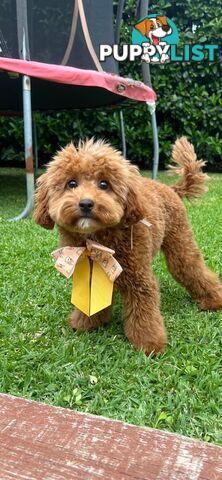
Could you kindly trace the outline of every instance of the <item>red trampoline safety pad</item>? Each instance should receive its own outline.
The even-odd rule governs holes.
[[[91,70],[85,70],[67,66],[56,65],[32,61],[27,61],[16,59],[2,57],[0,60],[0,70],[17,73],[23,75],[27,75],[31,77],[53,82],[62,84],[101,88],[118,95],[127,99],[144,102],[155,102],[156,98],[156,95],[154,91],[143,83],[129,78],[124,78],[117,75],[104,72],[100,72]]]

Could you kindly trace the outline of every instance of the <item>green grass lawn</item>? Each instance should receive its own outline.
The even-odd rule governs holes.
[[[160,283],[163,313],[169,336],[169,342],[164,354],[158,357],[147,357],[141,352],[135,351],[124,336],[121,315],[120,298],[114,307],[112,324],[92,333],[75,333],[67,327],[67,317],[72,307],[70,303],[71,284],[54,269],[50,253],[57,248],[57,232],[43,230],[30,219],[14,223],[8,222],[7,218],[19,214],[25,203],[25,178],[23,172],[15,169],[0,169],[0,176],[0,385],[0,391],[27,398],[122,420],[135,424],[159,428],[216,443],[222,443],[221,425],[222,401],[221,313],[200,312],[186,291],[179,286],[167,272],[163,257],[159,254],[154,263],[154,268]],[[222,279],[222,176],[212,174],[208,193],[195,204],[187,204],[190,221],[207,263]],[[169,182],[165,174],[159,174],[162,181]]]

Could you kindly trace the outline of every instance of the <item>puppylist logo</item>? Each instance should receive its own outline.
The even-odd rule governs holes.
[[[150,14],[140,19],[134,26],[132,33],[132,45],[125,44],[121,46],[117,45],[100,45],[100,61],[103,62],[108,57],[112,55],[119,63],[127,60],[134,61],[138,58],[147,63],[157,63],[161,64],[171,62],[177,62],[204,61],[202,60],[214,61],[219,48],[217,44],[184,44],[182,50],[178,54],[179,33],[175,24],[169,17],[156,14]]]

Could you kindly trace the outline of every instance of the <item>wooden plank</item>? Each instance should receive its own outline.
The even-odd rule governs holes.
[[[222,448],[178,435],[147,428],[142,428],[116,421],[34,402],[6,395],[0,393],[0,479],[5,480],[13,479],[20,480],[94,480],[98,479],[113,480],[222,480]]]

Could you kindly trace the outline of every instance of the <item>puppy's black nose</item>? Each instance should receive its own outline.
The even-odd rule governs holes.
[[[93,209],[94,204],[93,200],[89,199],[83,199],[79,202],[79,206],[82,212],[83,211],[85,213],[91,211],[92,207]]]

